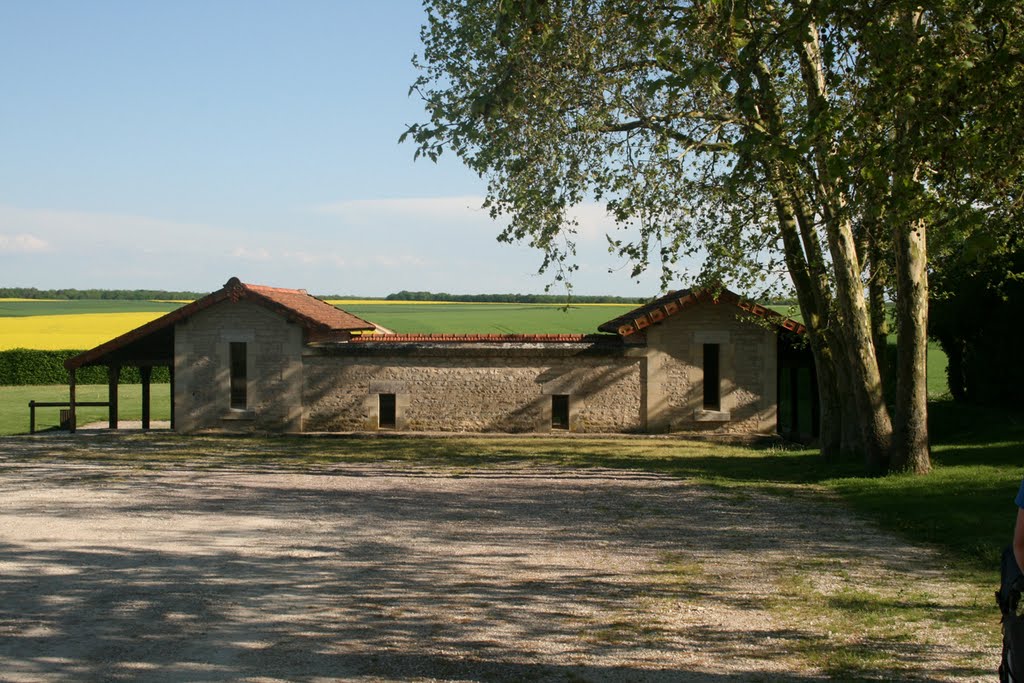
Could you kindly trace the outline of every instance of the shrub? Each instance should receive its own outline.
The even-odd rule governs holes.
[[[0,386],[44,385],[65,384],[69,382],[69,374],[64,365],[65,360],[82,352],[77,350],[40,350],[20,348],[0,351]],[[75,380],[79,384],[106,384],[108,380],[106,366],[91,366],[78,369]],[[120,374],[120,383],[136,384],[142,381],[137,367],[123,367]],[[165,367],[154,367],[152,378],[153,383],[169,383],[169,369]]]

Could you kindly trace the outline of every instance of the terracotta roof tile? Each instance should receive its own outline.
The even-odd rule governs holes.
[[[768,320],[783,328],[799,334],[806,333],[806,327],[801,323],[758,304],[744,300],[735,293],[723,288],[716,297],[709,289],[689,289],[671,292],[647,304],[602,324],[598,329],[604,332],[613,333],[626,337],[666,318],[679,313],[699,303],[728,304]]]
[[[387,335],[364,335],[352,338],[349,343],[373,344],[386,343],[469,343],[592,343],[606,341],[617,341],[615,337],[609,335],[585,334],[389,334]]]
[[[375,329],[375,325],[339,309],[308,294],[305,290],[285,289],[243,283],[236,277],[232,277],[221,289],[170,312],[165,315],[65,361],[65,367],[71,369],[95,363],[108,354],[186,319],[204,309],[223,301],[252,300],[288,318],[293,319],[311,331],[322,333],[371,331]]]
[[[233,278],[237,285],[230,281],[225,287],[232,286],[258,298],[262,298],[277,305],[282,312],[299,318],[309,325],[323,328],[332,331],[371,331],[375,329],[375,325],[310,295],[303,289],[287,289],[242,283]]]

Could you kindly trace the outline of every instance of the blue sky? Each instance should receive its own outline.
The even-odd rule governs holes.
[[[424,119],[419,100],[406,94],[416,74],[409,60],[418,49],[423,10],[415,0],[346,1],[184,0],[169,2],[50,0],[0,0],[0,286],[136,288],[214,290],[234,274],[249,282],[307,289],[314,292],[378,296],[403,289],[456,292],[541,292],[551,277],[535,275],[541,255],[525,246],[498,244],[500,228],[479,208],[485,184],[453,158],[413,162],[413,146],[396,142],[408,124]],[[577,293],[650,296],[658,292],[656,274],[632,281],[627,267],[607,254],[603,235],[612,225],[599,206],[582,206],[579,272],[573,279]]]

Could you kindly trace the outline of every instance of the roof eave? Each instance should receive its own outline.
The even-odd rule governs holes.
[[[782,328],[798,334],[806,334],[806,326],[765,307],[743,299],[737,294],[724,288],[716,294],[708,289],[695,289],[675,291],[623,315],[606,322],[598,327],[599,331],[617,334],[625,338],[699,303],[725,303],[734,305],[742,310],[770,321]]]
[[[108,354],[178,322],[216,303],[228,298],[228,293],[226,289],[221,289],[197,300],[185,305],[149,322],[82,353],[67,359],[64,364],[66,369],[71,370],[95,363],[99,359]]]
[[[236,277],[232,277],[222,288],[190,303],[82,353],[67,359],[64,364],[66,369],[71,370],[94,364],[105,356],[132,343],[192,316],[204,309],[228,299],[235,301],[245,299],[252,300],[287,319],[295,321],[305,329],[314,331],[319,334],[369,332],[375,329],[374,325],[355,316],[351,316],[362,322],[362,326],[333,327],[310,317],[277,301],[242,283]]]

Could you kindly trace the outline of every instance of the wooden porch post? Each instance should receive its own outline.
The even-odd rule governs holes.
[[[811,435],[816,438],[820,436],[820,395],[818,385],[818,380],[815,362],[812,357],[810,364],[811,384],[811,396],[812,416]]]
[[[170,426],[173,431],[175,428],[175,380],[174,363],[172,359],[169,369],[170,393]]]
[[[77,423],[76,400],[76,369],[70,369],[69,385],[70,421],[69,430],[72,434],[76,431]]]
[[[120,370],[120,366],[113,364],[108,366],[108,394],[109,410],[108,414],[109,420],[109,427],[112,431],[118,429],[118,421],[119,417],[118,408],[118,386]]]
[[[139,368],[141,380],[142,400],[142,429],[146,430],[150,429],[150,387],[152,372],[152,367],[148,366],[144,366]]]
[[[795,363],[790,367],[790,380],[791,390],[792,410],[791,414],[792,418],[792,431],[795,436],[794,438],[799,439],[801,434],[800,430],[799,411],[800,392],[799,383],[799,364]]]

